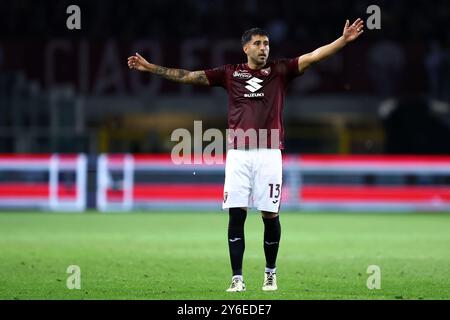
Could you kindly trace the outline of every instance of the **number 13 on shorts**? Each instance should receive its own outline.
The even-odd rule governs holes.
[[[281,194],[281,184],[276,184],[270,183],[269,186],[270,191],[269,192],[269,197],[271,200],[273,204],[275,204],[279,202],[279,198]]]

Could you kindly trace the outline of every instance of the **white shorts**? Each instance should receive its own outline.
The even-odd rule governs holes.
[[[225,209],[239,207],[256,208],[257,210],[278,213],[281,199],[282,177],[282,158],[280,149],[260,149],[242,150],[230,149],[227,154],[225,170],[224,198],[222,207]]]

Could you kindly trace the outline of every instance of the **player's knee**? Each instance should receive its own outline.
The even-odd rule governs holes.
[[[278,213],[268,212],[262,211],[261,213],[263,218],[267,219],[271,219],[275,218],[279,215]]]
[[[247,208],[245,207],[238,207],[234,208],[229,208],[229,213],[232,214],[238,214],[247,213]]]
[[[230,225],[235,225],[235,226],[239,225],[243,225],[246,219],[247,213],[247,211],[243,208],[231,208],[229,209]]]

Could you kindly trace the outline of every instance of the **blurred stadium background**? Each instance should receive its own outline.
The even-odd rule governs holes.
[[[125,59],[136,51],[155,64],[188,69],[204,69],[245,60],[239,42],[243,30],[256,26],[266,28],[270,35],[272,58],[297,56],[334,40],[341,34],[345,19],[367,18],[366,8],[373,3],[381,7],[381,30],[366,30],[362,37],[334,57],[313,67],[292,84],[287,95],[284,116],[287,137],[284,168],[283,211],[287,211],[285,248],[280,258],[291,278],[285,278],[286,290],[278,298],[448,298],[448,256],[450,196],[450,9],[449,1],[328,1],[186,0],[0,1],[0,191],[2,260],[0,279],[2,298],[86,297],[91,298],[221,298],[228,280],[226,241],[216,235],[225,233],[226,221],[207,212],[221,212],[223,165],[173,165],[170,158],[172,130],[184,127],[193,133],[193,121],[202,119],[204,128],[226,129],[226,94],[222,90],[178,85],[150,75],[129,71]],[[66,289],[53,289],[69,263],[90,265],[89,292],[69,295]],[[366,293],[364,272],[368,264],[379,263],[391,270],[391,285],[378,295]],[[250,220],[248,247],[259,255],[249,257],[249,268],[256,269],[263,259],[257,222]],[[40,215],[35,211],[143,211],[154,215]],[[81,30],[66,29],[67,7],[73,3],[81,7]],[[156,279],[169,279],[169,288],[164,281],[148,285],[148,269]],[[188,262],[191,256],[203,254],[200,265]],[[351,215],[348,211],[364,212],[377,211],[377,215]],[[427,212],[423,215],[396,215],[392,212]],[[295,291],[298,278],[302,280],[302,292]],[[330,273],[329,266],[337,261],[342,263]],[[207,278],[198,290],[199,274]],[[218,269],[222,282],[209,272]],[[30,214],[18,214],[17,210],[32,210]],[[117,282],[98,283],[109,277]],[[126,274],[126,285],[118,280]],[[247,297],[268,298],[257,294]],[[326,213],[340,210],[340,215]],[[185,280],[186,273],[195,275]]]
[[[1,1],[0,42],[0,151],[3,155],[0,176],[2,187],[0,194],[6,206],[27,198],[51,197],[52,192],[70,194],[76,186],[74,168],[59,168],[57,158],[53,164],[55,173],[51,173],[51,154],[84,154],[87,168],[78,170],[83,175],[79,191],[87,195],[78,201],[78,207],[96,208],[99,188],[98,159],[99,154],[168,154],[176,143],[170,141],[170,133],[177,128],[185,128],[193,132],[193,120],[203,120],[203,128],[226,128],[226,95],[222,90],[179,85],[151,76],[128,71],[125,58],[137,50],[155,64],[192,69],[199,69],[243,61],[239,40],[243,30],[256,26],[264,27],[271,33],[271,58],[295,56],[309,51],[338,37],[345,19],[366,18],[369,1],[322,1],[307,6],[297,1],[226,1],[222,0],[154,1],[78,1],[82,15],[82,30],[67,30],[66,25],[68,1],[47,1],[35,2],[21,0],[13,2]],[[337,191],[336,201],[377,202],[410,202],[421,200],[431,208],[448,209],[450,177],[450,93],[449,8],[447,1],[379,1],[382,21],[380,30],[367,30],[363,37],[334,57],[314,67],[290,86],[285,109],[286,154],[338,155],[342,157],[316,158],[321,164],[313,169],[300,165],[286,168],[286,178],[296,196],[303,197],[298,187],[311,185],[330,187],[321,193],[322,198]],[[179,186],[172,200],[192,186],[215,185],[205,199],[190,199],[199,204],[208,200],[220,200],[223,171],[206,169],[194,177],[191,168],[176,170],[149,157],[146,171],[142,165],[132,184],[144,184],[151,188],[140,192],[141,198],[152,193],[154,183]],[[109,169],[111,193],[123,188],[124,165]],[[48,154],[47,164],[33,165],[36,159],[25,155]],[[342,158],[348,170],[342,170]],[[305,194],[319,191],[305,189]],[[40,187],[29,186],[33,181]],[[409,155],[404,158],[391,155]]]

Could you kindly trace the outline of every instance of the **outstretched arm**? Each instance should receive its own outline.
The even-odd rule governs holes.
[[[136,69],[134,70],[144,71],[159,75],[166,79],[180,83],[186,84],[201,85],[209,85],[209,82],[204,71],[189,71],[181,69],[168,68],[160,66],[150,63],[137,53],[136,55],[128,57],[128,65],[130,69]]]
[[[334,54],[345,46],[345,45],[359,37],[363,32],[364,21],[359,18],[351,25],[347,19],[342,36],[333,42],[327,45],[321,47],[307,54],[300,56],[298,60],[298,64],[300,72],[302,73],[310,66],[315,63],[325,59],[330,56]]]

